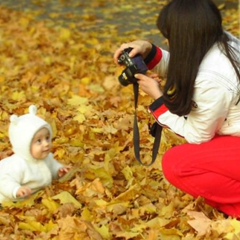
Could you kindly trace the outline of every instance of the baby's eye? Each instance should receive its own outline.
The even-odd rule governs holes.
[[[37,141],[36,142],[40,144],[41,143],[41,139],[37,139]]]

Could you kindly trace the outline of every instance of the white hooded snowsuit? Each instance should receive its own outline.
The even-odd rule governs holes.
[[[45,121],[36,115],[37,111],[36,106],[29,106],[29,113],[21,116],[12,115],[10,119],[9,136],[13,149],[14,154],[0,161],[0,203],[7,201],[17,201],[22,199],[17,199],[16,195],[18,190],[22,186],[27,186],[31,188],[33,192],[35,192],[51,184],[53,179],[57,179],[59,169],[64,166],[53,158],[53,154],[51,152],[44,160],[37,160],[33,158],[30,151],[32,139],[37,131],[43,128],[47,128],[49,131],[52,139],[52,131],[50,125]]]

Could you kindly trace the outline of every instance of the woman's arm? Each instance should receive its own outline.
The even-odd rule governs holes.
[[[195,105],[189,115],[185,117],[183,116],[179,117],[178,115],[170,113],[164,104],[162,98],[158,99],[150,106],[149,110],[160,124],[169,128],[174,132],[179,135],[183,137],[190,143],[194,143],[198,144],[204,142],[206,142],[213,138],[224,122],[227,116],[229,107],[233,98],[227,89],[218,85],[212,81],[203,81],[196,85],[194,97]]]

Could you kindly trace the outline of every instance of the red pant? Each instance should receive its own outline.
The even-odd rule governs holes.
[[[163,158],[163,171],[165,176],[169,182],[178,188],[196,198],[200,196],[206,200],[206,203],[231,216],[239,218],[240,216],[240,137],[228,136],[219,136],[208,142],[199,145],[195,144],[186,144],[179,146],[173,148],[166,153]]]

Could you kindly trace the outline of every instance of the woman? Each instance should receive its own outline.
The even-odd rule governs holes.
[[[221,15],[215,4],[209,0],[172,0],[160,12],[157,22],[157,26],[169,44],[169,52],[163,50],[146,41],[136,41],[124,44],[115,52],[114,58],[116,62],[121,53],[125,48],[132,47],[130,57],[141,54],[149,69],[161,76],[166,78],[166,83],[163,91],[160,90],[158,80],[142,74],[136,74],[141,89],[155,100],[149,108],[152,114],[161,125],[170,129],[177,134],[185,138],[188,143],[171,149],[163,156],[163,172],[168,181],[181,190],[195,197],[203,197],[208,204],[233,217],[240,217],[240,89],[240,41],[236,38],[223,30]]]

